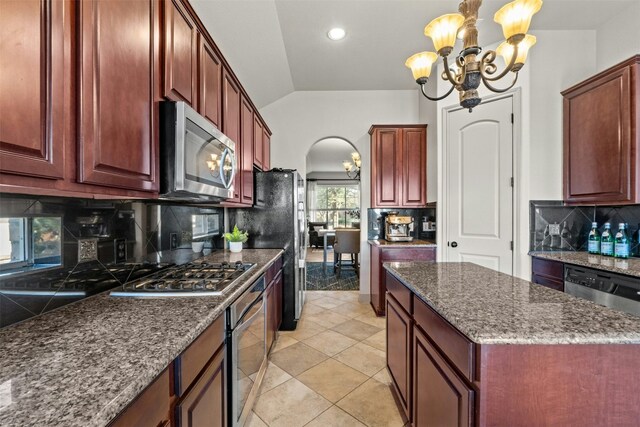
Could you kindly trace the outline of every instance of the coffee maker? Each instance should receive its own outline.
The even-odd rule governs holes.
[[[414,229],[414,219],[410,216],[402,216],[398,215],[398,212],[389,212],[385,219],[385,240],[393,242],[410,242],[414,239],[411,235]]]

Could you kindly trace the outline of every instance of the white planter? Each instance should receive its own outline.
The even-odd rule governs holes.
[[[241,242],[229,242],[229,247],[230,251],[234,253],[238,253],[242,251],[243,245],[243,243]]]

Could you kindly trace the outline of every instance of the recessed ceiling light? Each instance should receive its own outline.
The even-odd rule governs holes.
[[[344,38],[346,34],[346,32],[344,29],[336,27],[337,28],[332,28],[327,34],[328,38],[332,40],[336,41],[340,40]]]

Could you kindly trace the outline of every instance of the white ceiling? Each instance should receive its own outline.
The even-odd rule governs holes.
[[[432,44],[423,34],[424,26],[432,19],[442,14],[457,11],[458,0],[189,0],[256,104],[260,108],[296,90],[381,90],[412,89],[416,86],[404,64],[407,57],[420,50],[433,50]],[[593,30],[639,0],[546,0],[541,11],[534,17],[531,32],[538,30]],[[508,0],[484,0],[480,13],[480,45],[490,44],[502,38],[501,29],[493,20],[493,14]],[[343,41],[333,42],[327,38],[326,31],[338,25],[346,29],[347,35]]]
[[[311,147],[307,155],[306,169],[307,173],[318,172],[345,172],[341,162],[347,160],[351,161],[351,153],[356,151],[354,147],[344,140],[337,138],[328,138],[319,141]]]

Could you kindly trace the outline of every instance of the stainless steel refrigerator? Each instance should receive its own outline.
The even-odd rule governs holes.
[[[256,172],[254,182],[254,208],[228,209],[228,223],[230,227],[237,225],[240,229],[249,231],[249,238],[246,248],[284,248],[283,319],[281,330],[295,330],[303,308],[306,288],[306,270],[305,261],[307,243],[304,181],[296,170],[273,169],[267,172]]]

